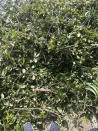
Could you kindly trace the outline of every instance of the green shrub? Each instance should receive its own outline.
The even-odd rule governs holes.
[[[95,97],[89,96],[88,95],[85,88],[84,82],[89,82],[98,76],[93,72],[93,68],[98,65],[98,55],[97,36],[98,38],[97,29],[97,2],[92,0],[64,1],[40,1],[34,0],[33,4],[28,3],[22,3],[20,7],[10,5],[7,10],[5,14],[2,18],[0,24],[0,73],[0,92],[1,96],[0,103],[0,111],[1,123],[9,129],[13,129],[16,123],[22,124],[27,121],[30,121],[40,128],[47,119],[56,119],[63,124],[65,115],[72,112],[73,109],[76,113],[80,111],[86,114],[90,107],[92,111],[93,109],[92,107],[96,105]],[[49,89],[53,92],[36,92],[33,90],[37,88],[42,88]]]

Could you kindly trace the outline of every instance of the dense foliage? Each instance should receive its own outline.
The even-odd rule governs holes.
[[[98,29],[97,6],[97,2],[93,0],[89,0],[55,1],[44,1],[34,0],[31,4],[30,2],[22,3],[19,7],[11,3],[6,7],[6,12],[1,19],[0,24],[0,96],[1,94],[0,103],[0,116],[2,128],[8,129],[21,128],[18,126],[29,120],[39,128],[41,128],[44,124],[46,120],[53,119],[57,119],[59,123],[65,125],[66,115],[71,114],[74,112],[77,114],[80,112],[86,116],[90,116],[92,112],[96,113],[97,102],[97,98],[90,90],[86,90],[86,83],[92,82],[92,80],[98,78],[98,45],[97,41],[98,35],[97,33]],[[48,92],[47,90],[41,91],[35,91],[36,87],[38,89],[50,89]],[[98,95],[98,91],[96,94]]]

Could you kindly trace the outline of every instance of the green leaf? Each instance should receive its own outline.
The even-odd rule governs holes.
[[[20,85],[19,87],[23,89],[26,88],[26,85]]]
[[[85,88],[90,91],[96,96],[96,92],[91,88],[87,87],[89,88]]]
[[[4,94],[2,92],[1,97],[1,99],[4,99]]]
[[[98,97],[98,81],[96,77],[96,80],[93,80],[93,83],[88,83],[86,84],[90,87],[85,88],[90,91],[97,97]]]

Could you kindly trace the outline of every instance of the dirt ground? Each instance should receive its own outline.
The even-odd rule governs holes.
[[[73,120],[70,120],[68,125],[69,129],[64,127],[62,127],[61,126],[60,131],[87,131],[93,128],[98,128],[98,123],[95,117],[94,118],[93,116],[92,121],[85,120],[82,118],[81,118],[79,126],[75,127],[75,126],[72,121]],[[48,125],[46,125],[45,131],[49,131],[50,125],[49,123]]]

